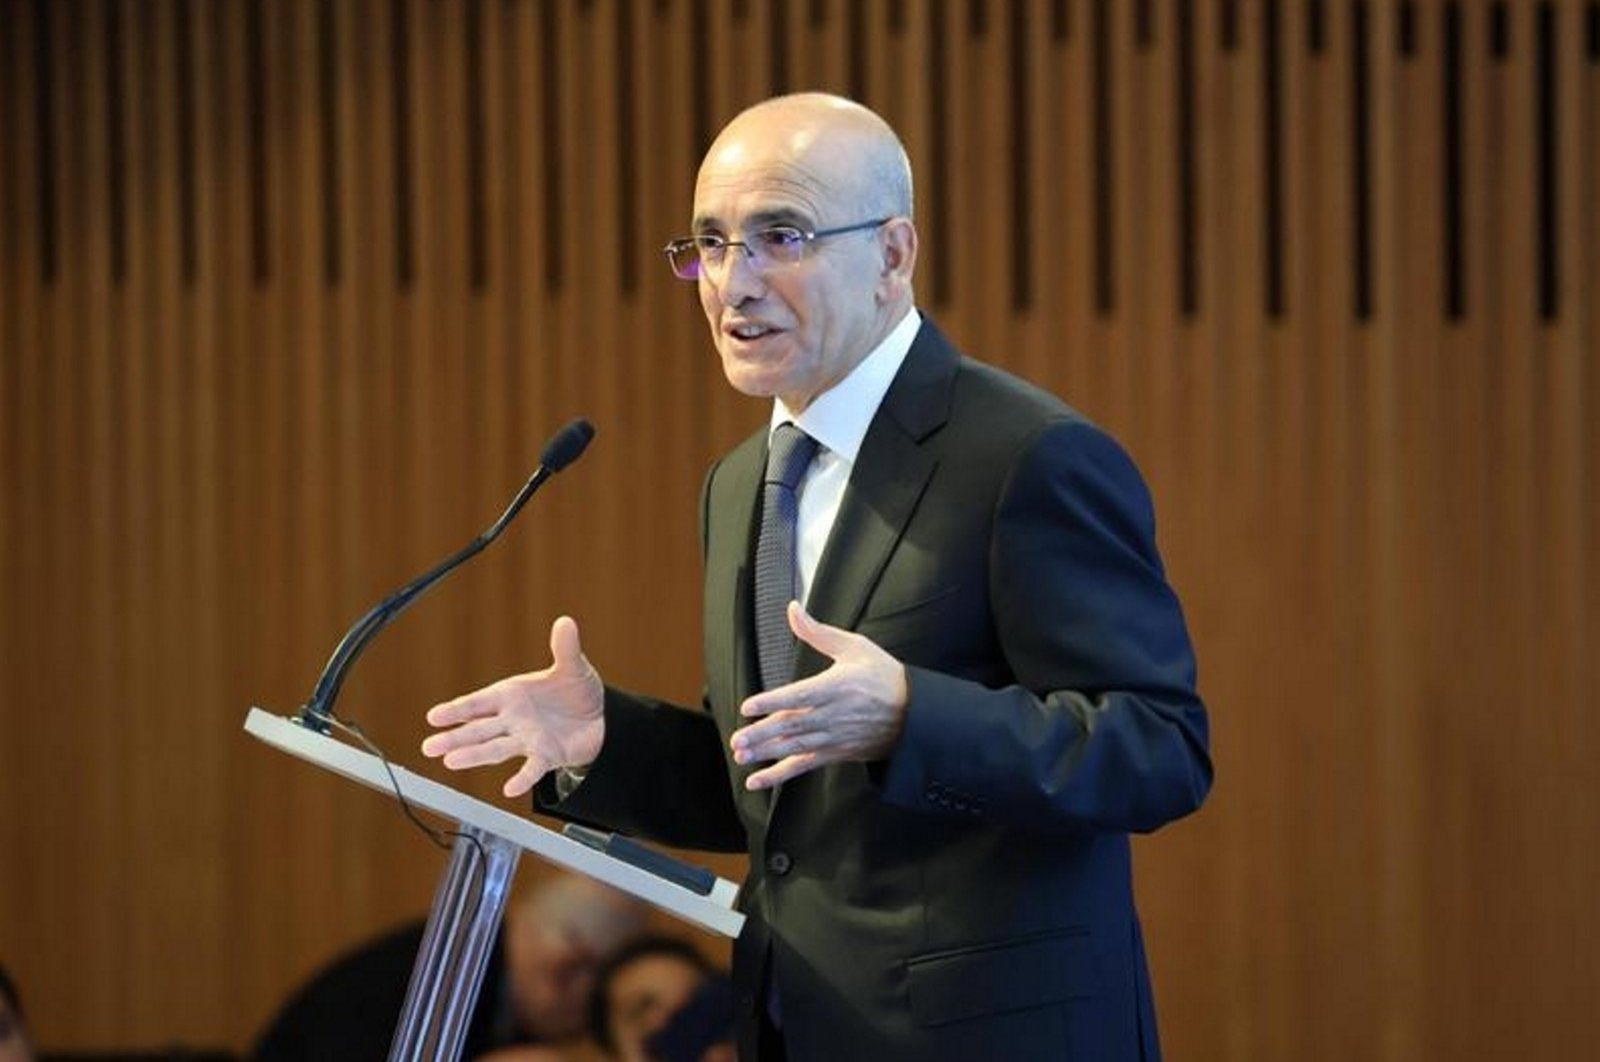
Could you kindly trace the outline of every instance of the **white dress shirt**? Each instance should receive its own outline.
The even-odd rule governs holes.
[[[907,355],[922,321],[919,313],[913,308],[863,361],[843,379],[817,397],[797,416],[779,399],[775,399],[769,431],[786,422],[793,422],[821,445],[800,483],[797,553],[802,603],[807,599],[821,557],[841,505],[846,486],[865,435],[889,387]]]

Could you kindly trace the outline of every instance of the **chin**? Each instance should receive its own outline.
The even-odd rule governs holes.
[[[725,377],[730,385],[737,391],[745,396],[759,398],[771,398],[781,392],[781,375],[760,366],[751,365],[736,358],[724,355],[722,360]]]

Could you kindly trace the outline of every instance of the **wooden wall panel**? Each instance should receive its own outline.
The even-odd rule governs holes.
[[[1595,991],[1599,725],[1594,692],[1600,503],[1600,6],[1590,0],[872,0],[155,0],[0,0],[0,957],[24,983],[40,1037],[51,1048],[247,1043],[287,990],[337,950],[425,907],[442,858],[384,802],[289,762],[239,733],[248,704],[292,711],[354,616],[492,522],[560,423],[589,414],[600,432],[584,463],[549,486],[505,539],[386,632],[352,675],[341,704],[398,761],[420,769],[421,710],[451,693],[542,662],[550,619],[569,611],[608,678],[692,701],[699,689],[696,495],[705,466],[764,417],[722,381],[691,289],[669,277],[658,248],[686,224],[697,160],[723,120],[774,90],[821,88],[863,96],[902,130],[917,173],[921,304],[968,348],[1058,391],[1118,433],[1145,469],[1159,505],[1163,549],[1192,621],[1213,718],[1219,787],[1203,813],[1136,846],[1168,1055],[1183,1059],[1587,1057],[1600,1046],[1582,1008]],[[494,800],[501,771],[464,780]]]

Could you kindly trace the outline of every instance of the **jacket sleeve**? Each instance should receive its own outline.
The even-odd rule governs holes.
[[[656,699],[608,687],[605,695],[606,737],[600,754],[581,783],[562,800],[552,771],[535,790],[535,809],[558,817],[650,839],[670,846],[713,851],[744,851],[747,837],[736,813],[722,743],[709,712],[684,709]]]
[[[1050,422],[1020,450],[1005,479],[992,514],[988,590],[996,636],[1015,684],[996,689],[929,669],[908,667],[909,705],[902,740],[878,773],[886,800],[897,805],[1035,831],[1150,831],[1199,807],[1212,780],[1205,709],[1196,691],[1194,657],[1179,603],[1167,581],[1156,549],[1152,503],[1134,463],[1111,438],[1084,420],[1070,418]]]

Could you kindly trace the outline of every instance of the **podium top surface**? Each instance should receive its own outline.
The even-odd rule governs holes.
[[[263,742],[392,797],[396,788],[411,804],[501,838],[556,865],[593,878],[642,899],[670,915],[728,937],[738,937],[745,916],[733,908],[738,885],[719,876],[706,896],[512,813],[396,765],[385,766],[377,756],[301,726],[293,720],[253,707],[245,719],[245,731]]]

